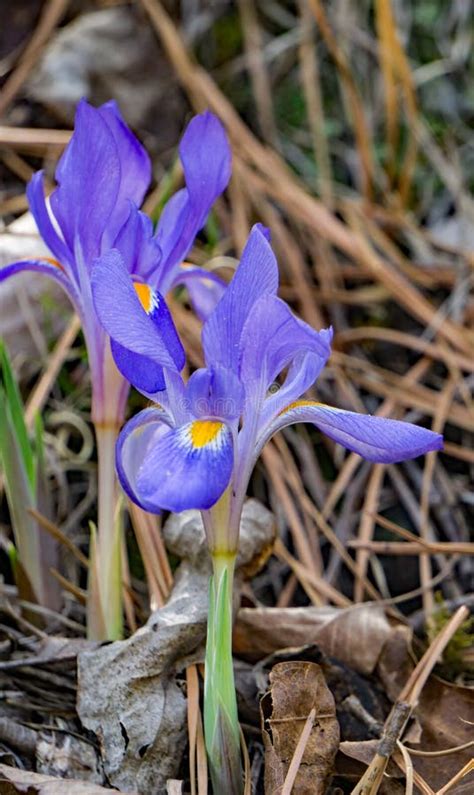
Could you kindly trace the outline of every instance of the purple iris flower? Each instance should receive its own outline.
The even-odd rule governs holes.
[[[277,297],[278,267],[265,229],[257,224],[252,230],[235,275],[203,327],[202,338],[206,367],[195,371],[185,385],[179,373],[184,363],[177,335],[162,297],[152,292],[147,312],[138,298],[119,252],[110,252],[96,264],[92,279],[94,300],[99,318],[112,339],[128,352],[130,364],[136,362],[133,384],[159,404],[140,412],[123,429],[117,444],[117,465],[120,481],[130,497],[148,511],[202,509],[211,549],[236,549],[241,510],[251,472],[266,442],[281,428],[299,422],[311,422],[330,438],[373,462],[393,463],[442,448],[442,436],[423,428],[403,422],[350,412],[301,398],[317,379],[330,354],[332,329],[317,331],[296,317],[284,301]],[[161,369],[167,389],[154,393],[148,389],[147,374],[140,369],[145,359]],[[215,505],[227,494],[225,513],[217,522]],[[275,383],[279,377],[284,381],[275,391]]]
[[[77,107],[74,133],[56,168],[57,186],[49,199],[45,199],[42,171],[35,174],[27,188],[28,200],[41,235],[55,259],[41,258],[16,262],[0,270],[0,281],[24,270],[31,270],[49,275],[65,290],[81,319],[88,350],[93,394],[92,414],[95,424],[121,423],[130,378],[128,354],[116,346],[114,357],[123,377],[118,374],[109,353],[107,336],[98,320],[92,300],[91,273],[93,262],[112,247],[120,251],[127,270],[144,300],[149,286],[165,294],[178,284],[185,284],[198,312],[203,318],[220,298],[224,286],[215,274],[182,264],[199,230],[203,227],[212,204],[225,188],[230,177],[231,157],[224,129],[215,116],[208,112],[191,119],[182,139],[179,150],[187,186],[176,193],[165,206],[155,233],[150,219],[138,209],[150,184],[151,166],[147,153],[124,122],[115,102],[109,102],[97,109],[82,100]]]

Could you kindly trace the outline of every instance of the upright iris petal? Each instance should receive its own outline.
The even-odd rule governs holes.
[[[115,142],[118,157],[120,164],[120,180],[114,208],[104,233],[103,246],[113,246],[117,234],[123,226],[128,214],[128,206],[130,202],[140,207],[151,181],[151,164],[148,154],[138,140],[131,132],[123,120],[116,102],[110,101],[99,108],[100,116],[105,122]]]
[[[59,161],[56,171],[56,178],[58,186],[51,196],[51,208],[66,243],[71,253],[77,251],[77,241],[80,241],[80,248],[86,264],[90,266],[92,259],[100,254],[102,237],[119,198],[121,175],[121,166],[116,143],[110,128],[99,112],[88,105],[85,101],[81,101],[77,107],[75,132]]]
[[[191,120],[180,143],[179,151],[185,176],[186,187],[169,200],[162,213],[157,227],[157,241],[162,251],[163,257],[161,265],[164,293],[179,280],[178,273],[174,270],[177,264],[184,260],[190,249],[196,235],[203,226],[212,205],[228,184],[231,171],[231,155],[223,126],[214,115],[207,111]]]
[[[249,314],[256,301],[264,295],[275,295],[278,287],[278,268],[276,259],[269,243],[266,230],[259,224],[253,227],[245,248],[238,268],[230,284],[216,308],[203,328],[203,348],[208,366],[218,363],[231,369],[237,369],[239,356],[241,334]]]

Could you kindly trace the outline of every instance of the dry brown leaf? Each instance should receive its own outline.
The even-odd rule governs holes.
[[[374,669],[384,646],[393,631],[381,607],[374,605],[364,604],[345,609],[328,606],[320,607],[281,608],[244,608],[239,611],[234,632],[234,649],[237,654],[252,661],[256,661],[280,649],[314,643],[326,654],[345,662],[357,671],[364,674],[370,674]]]
[[[380,742],[377,738],[363,741],[344,741],[340,743],[339,751],[349,758],[362,763],[368,766],[377,752]],[[402,773],[394,763],[389,761],[386,772],[388,776],[402,777]]]
[[[270,674],[270,689],[261,700],[261,713],[262,731],[265,750],[265,792],[270,795],[279,791],[282,787],[302,731],[311,710],[316,709],[315,721],[308,739],[292,791],[296,795],[317,795],[325,792],[328,780],[332,773],[334,760],[339,744],[339,727],[336,717],[334,699],[326,684],[321,667],[311,662],[286,662],[275,665]]]
[[[115,791],[86,781],[57,778],[11,767],[0,763],[0,792],[6,795],[14,795],[14,793],[23,793],[27,795],[101,795]],[[134,795],[133,791],[129,791],[130,795]]]

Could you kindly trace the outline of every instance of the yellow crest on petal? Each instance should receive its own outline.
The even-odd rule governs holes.
[[[280,416],[294,409],[306,407],[322,407],[330,410],[335,412],[342,411],[335,407],[326,404],[311,400],[301,399],[295,401],[291,403],[286,407],[280,411],[279,416]]]
[[[153,306],[153,293],[151,288],[146,284],[138,282],[134,282],[134,287],[141,304],[147,315],[151,310]]]
[[[194,448],[201,448],[211,443],[215,440],[223,426],[223,422],[208,420],[196,420],[191,424],[190,433],[191,441]]]

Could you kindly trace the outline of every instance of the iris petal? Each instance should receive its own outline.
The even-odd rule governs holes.
[[[320,357],[323,366],[330,353],[331,330],[317,331],[294,315],[286,303],[274,295],[264,295],[255,303],[246,321],[241,338],[241,356],[240,373],[244,383],[262,380],[265,390],[297,355],[303,353],[312,353]]]
[[[118,477],[125,492],[132,500],[145,510],[152,512],[160,512],[160,507],[156,508],[155,503],[149,502],[141,496],[137,486],[137,477],[148,447],[159,435],[168,430],[172,423],[170,416],[163,408],[155,406],[142,411],[126,424],[122,430],[117,441],[116,450],[116,465]]]
[[[176,429],[171,430],[149,445],[137,481],[137,486],[141,499],[160,508],[176,512],[191,508],[206,510],[216,503],[225,490],[231,478],[233,467],[233,445],[232,434],[229,428],[221,422],[213,420],[195,420]]]
[[[217,365],[212,368],[196,370],[189,379],[186,390],[186,396],[193,415],[197,417],[216,417],[230,421],[238,419],[242,411],[244,398],[244,389],[236,375],[230,370]]]
[[[149,276],[155,272],[159,272],[159,265],[161,258],[161,251],[153,235],[153,226],[150,218],[142,212],[137,209],[136,205],[130,202],[127,207],[129,213],[114,242],[112,247],[117,249],[122,256],[128,271],[133,274],[141,277],[146,281]]]
[[[181,266],[176,271],[170,289],[179,285],[183,285],[187,288],[192,304],[197,315],[202,321],[206,321],[217,305],[225,292],[226,285],[222,279],[215,274],[198,267],[189,267]]]
[[[203,226],[213,203],[226,187],[231,174],[231,154],[224,129],[220,121],[211,112],[207,111],[191,120],[182,138],[179,149],[185,177],[186,187],[173,196],[164,208],[158,224],[157,233],[157,241],[163,253],[162,265],[163,277],[184,260],[192,245],[196,235]],[[171,286],[166,281],[163,285],[163,291],[167,292]]]
[[[203,327],[202,339],[207,365],[220,364],[237,372],[240,355],[240,339],[247,318],[253,306],[263,295],[276,294],[278,286],[278,266],[264,228],[258,224],[253,227],[246,245],[237,271],[216,308]]]
[[[111,349],[116,366],[125,379],[142,392],[149,394],[154,394],[165,389],[165,381],[163,367],[147,357],[133,352],[111,339]]]
[[[258,442],[259,450],[272,435],[285,426],[300,422],[312,423],[328,436],[348,449],[373,462],[390,464],[417,457],[432,451],[442,450],[443,444],[442,436],[427,429],[405,422],[347,411],[311,401],[300,400],[288,406],[264,432]]]
[[[151,164],[147,152],[136,137],[124,122],[116,102],[110,100],[95,111],[106,123],[114,139],[117,153],[120,164],[120,180],[114,208],[108,222],[104,241],[105,245],[112,246],[119,230],[127,218],[129,201],[140,207],[151,180]]]
[[[100,252],[103,233],[115,209],[119,193],[121,176],[121,165],[115,139],[109,127],[98,111],[83,100],[77,106],[74,133],[59,162],[56,171],[57,188],[51,196],[51,207],[61,229],[66,243],[71,251],[76,250],[76,237],[80,240],[82,253],[88,268]]]
[[[81,299],[73,283],[60,264],[52,260],[43,258],[36,260],[25,260],[13,263],[0,268],[0,283],[10,277],[22,272],[29,271],[46,275],[55,280],[65,291],[79,314],[82,314],[82,304]]]
[[[48,209],[45,198],[44,187],[44,175],[42,170],[34,174],[27,187],[27,195],[31,211],[35,219],[38,230],[45,243],[56,258],[64,265],[70,264],[74,271],[73,258],[71,252],[54,227]]]
[[[181,370],[184,365],[185,354],[164,298],[143,284],[141,299],[137,292],[118,251],[112,250],[95,262],[91,279],[94,302],[96,310],[102,325],[116,343],[134,353],[147,357],[160,366]],[[139,375],[140,368],[137,366],[137,376],[131,383],[141,390]]]

